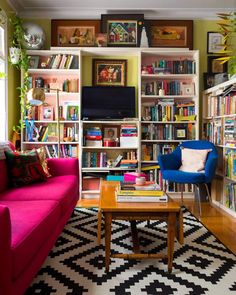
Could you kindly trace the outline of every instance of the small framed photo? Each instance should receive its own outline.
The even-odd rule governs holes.
[[[214,73],[214,74],[218,73],[222,73],[227,72],[227,62],[223,63],[222,62],[222,61],[218,59],[221,56],[208,56],[208,72],[210,73]]]
[[[127,80],[127,60],[121,60],[97,59],[93,59],[93,85],[96,86],[126,86]]]
[[[208,32],[207,35],[207,53],[209,54],[214,53],[218,53],[222,50],[223,50],[225,42],[224,41],[224,35],[219,32]]]
[[[118,135],[119,128],[115,126],[106,126],[105,128],[104,126],[103,133],[103,137],[107,139],[112,139],[116,140],[114,139],[118,138],[119,134]]]
[[[54,107],[52,106],[43,106],[42,109],[42,114],[41,119],[44,120],[54,120]]]
[[[190,84],[185,83],[181,83],[180,89],[181,91],[181,95],[193,95],[195,94],[194,83],[188,83]]]
[[[78,120],[79,108],[79,106],[77,105],[68,105],[67,108],[67,120],[71,120],[74,121]]]
[[[187,139],[187,127],[175,127],[175,138],[176,140]]]
[[[205,90],[214,86],[215,84],[215,74],[211,73],[205,73],[207,72],[203,73],[204,88]]]
[[[107,46],[130,47],[139,47],[140,45],[141,30],[143,25],[144,15],[142,14],[101,14],[101,21],[102,33],[107,33]]]
[[[32,69],[37,69],[39,64],[39,56],[30,56],[29,59],[29,68]]]
[[[99,33],[95,35],[95,46],[98,47],[106,47],[107,45],[107,34],[101,33]]]

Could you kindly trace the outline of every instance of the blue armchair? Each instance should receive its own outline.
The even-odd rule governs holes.
[[[190,141],[186,141],[179,145],[172,153],[164,155],[159,155],[158,160],[163,180],[178,183],[182,185],[180,185],[181,191],[181,200],[183,203],[183,184],[194,184],[195,190],[195,197],[198,198],[199,204],[199,210],[201,215],[201,212],[200,185],[203,184],[205,185],[209,201],[211,201],[211,198],[207,184],[211,182],[214,176],[218,158],[217,151],[213,143],[205,140],[194,140]],[[205,164],[205,170],[200,172],[188,172],[180,171],[179,169],[182,163],[181,154],[181,147],[192,149],[200,150],[211,149],[207,156]]]

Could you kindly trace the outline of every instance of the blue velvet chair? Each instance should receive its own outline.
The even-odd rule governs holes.
[[[183,184],[193,184],[195,188],[195,197],[198,198],[199,204],[199,210],[201,215],[201,208],[200,187],[201,183],[205,185],[209,201],[211,202],[211,197],[209,192],[208,185],[212,180],[214,176],[218,158],[217,151],[213,143],[205,140],[194,140],[190,141],[186,141],[179,145],[172,153],[164,155],[159,155],[158,160],[160,168],[164,182],[168,181],[181,184],[180,186],[181,190],[181,200],[183,203]],[[181,163],[181,147],[192,149],[211,149],[207,156],[205,164],[205,168],[204,172],[184,172],[179,170]],[[166,189],[165,183],[163,188]]]

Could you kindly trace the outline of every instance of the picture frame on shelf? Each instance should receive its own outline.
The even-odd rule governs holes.
[[[228,64],[227,62],[223,64],[222,65],[222,61],[217,58],[220,58],[220,56],[208,56],[208,73],[214,73],[214,74],[227,72]]]
[[[45,120],[50,121],[54,120],[54,107],[52,106],[42,106],[42,111],[41,120]]]
[[[79,112],[79,106],[77,105],[67,105],[67,120],[72,121],[74,121],[78,120]]]
[[[191,51],[193,48],[193,20],[148,20],[150,31],[150,47],[166,47],[189,48]]]
[[[224,35],[222,33],[218,32],[207,32],[207,53],[210,54],[218,53],[222,50],[223,50],[225,42],[224,39]]]
[[[107,34],[105,33],[99,33],[95,35],[95,46],[98,47],[106,47],[107,45]]]
[[[215,84],[214,80],[215,78],[215,74],[211,73],[208,73],[206,72],[204,73],[203,74],[204,90],[205,90],[214,86]]]
[[[29,59],[29,69],[37,69],[39,65],[39,56],[35,55],[34,56],[30,56]]]
[[[104,127],[103,130],[103,137],[104,139],[117,140],[115,139],[119,137],[119,130],[118,126],[113,126],[115,125],[108,126],[108,125]]]
[[[181,91],[181,95],[194,95],[195,93],[195,87],[194,83],[181,83],[180,90]]]
[[[175,139],[178,140],[182,140],[187,139],[187,127],[185,126],[181,127],[175,127],[174,132],[175,130]]]
[[[93,85],[96,86],[126,86],[127,82],[127,60],[122,60],[100,59],[93,59]]]
[[[139,47],[140,43],[141,31],[144,19],[144,14],[101,14],[101,23],[102,33],[107,33],[107,46],[126,47]]]
[[[51,46],[70,47],[81,47],[85,46],[87,47],[91,46],[95,46],[95,36],[100,30],[100,20],[51,20]]]

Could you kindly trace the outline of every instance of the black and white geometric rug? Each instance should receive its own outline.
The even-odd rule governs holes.
[[[144,260],[134,260],[112,259],[109,273],[105,273],[104,260],[104,237],[100,246],[97,245],[97,209],[76,209],[74,216],[70,219],[52,251],[31,286],[25,294],[30,295],[37,294],[48,295],[52,294],[61,295],[107,295],[111,294],[120,295],[149,295],[164,294],[193,295],[208,294],[221,295],[236,294],[236,257],[226,248],[192,215],[184,209],[184,231],[185,241],[182,247],[176,240],[172,274],[168,275],[166,261],[158,259]],[[166,226],[165,222],[152,221],[148,228],[147,222],[138,222],[140,245],[143,250],[155,253],[166,250]],[[115,220],[112,224],[112,243],[111,248],[113,253],[122,252],[132,252],[132,243],[129,222]]]

